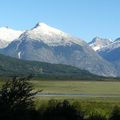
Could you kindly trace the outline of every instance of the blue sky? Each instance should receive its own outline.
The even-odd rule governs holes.
[[[60,29],[75,36],[79,37],[85,40],[86,41],[91,41],[92,37],[98,36],[106,38],[110,38],[114,39],[118,37],[120,37],[120,0],[0,0],[0,26],[8,26],[12,28],[20,30],[29,29],[33,27],[34,27],[37,22],[43,22],[49,25]]]

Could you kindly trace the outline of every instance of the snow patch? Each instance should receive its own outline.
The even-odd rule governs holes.
[[[22,42],[22,40],[19,40],[19,42],[16,47],[16,50],[18,50],[20,45]]]
[[[92,48],[95,50],[96,51],[100,49],[100,46],[96,46]]]
[[[7,27],[1,27],[0,30],[0,48],[4,48],[8,46],[10,43],[16,39],[20,38],[18,37],[25,31],[19,31],[11,29]]]
[[[15,30],[5,27],[1,27],[0,30],[0,39],[10,42],[18,38],[23,32],[24,31],[19,31]]]
[[[18,57],[20,60],[21,56],[21,52],[22,51],[18,52]]]

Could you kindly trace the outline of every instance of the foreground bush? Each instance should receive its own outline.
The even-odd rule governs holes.
[[[115,106],[110,116],[109,120],[120,120],[120,107],[116,106]]]
[[[45,120],[82,120],[84,119],[84,115],[83,111],[78,110],[80,111],[78,111],[73,105],[69,105],[71,104],[66,100],[62,101],[64,102],[58,102],[53,100],[51,101],[50,101],[47,108],[43,114],[42,119]]]
[[[3,120],[7,119],[7,120],[11,118],[12,119],[17,119],[17,120],[21,119],[25,119],[29,118],[30,114],[28,113],[32,113],[33,110],[34,112],[33,99],[33,98],[36,93],[34,92],[33,94],[32,90],[33,91],[32,85],[27,81],[29,78],[29,77],[20,78],[14,77],[13,79],[8,81],[2,86],[0,94],[0,119]]]
[[[107,120],[105,116],[100,114],[101,113],[92,113],[87,120]]]

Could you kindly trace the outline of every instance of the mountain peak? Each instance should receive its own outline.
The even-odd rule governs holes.
[[[21,38],[23,40],[22,38],[26,38],[26,40],[32,40],[41,41],[49,46],[65,46],[67,45],[72,46],[70,45],[75,44],[82,45],[86,43],[82,40],[72,36],[67,33],[64,32],[58,29],[47,25],[48,24],[38,22],[35,27],[25,32],[23,32],[25,33],[21,35]]]
[[[90,46],[96,51],[104,47],[105,46],[110,44],[111,42],[112,44],[112,40],[111,39],[107,39],[98,37],[94,37],[96,38],[92,38],[94,39],[90,42],[89,43]]]
[[[116,39],[115,38],[115,42],[119,42],[120,41],[120,37]]]
[[[34,28],[40,27],[43,26],[48,26],[48,25],[42,22],[38,22]]]
[[[58,35],[60,36],[61,35],[67,35],[65,33],[60,30],[50,26],[42,22],[43,23],[39,22],[38,22],[35,27],[32,28],[30,34],[32,31],[33,34],[40,35],[40,36],[43,35],[53,36],[55,35],[59,36]]]
[[[114,41],[113,40],[109,38],[110,39],[104,38],[103,38],[96,36],[97,37],[93,38],[92,42],[103,42],[107,41],[108,42],[109,41],[110,42]]]

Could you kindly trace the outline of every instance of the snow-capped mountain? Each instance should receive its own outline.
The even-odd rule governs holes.
[[[49,26],[44,23],[38,23],[35,27],[30,30],[28,30],[21,34],[19,38],[11,43],[5,48],[0,51],[3,54],[7,55],[21,59],[32,60],[37,61],[41,61],[51,63],[58,63],[70,65],[78,67],[82,69],[84,69],[96,74],[100,75],[109,76],[117,76],[116,71],[113,65],[105,60],[101,57],[93,50],[89,46],[87,43],[80,39],[72,36],[57,29]]]
[[[9,44],[10,43],[14,40],[19,38],[19,37],[23,32],[24,31],[19,31],[11,29],[7,27],[1,27],[0,30],[0,48],[4,48],[8,46]]]
[[[120,39],[116,39],[116,40],[112,42],[112,43],[107,45],[97,51],[100,52],[105,51],[109,53],[110,52],[114,50],[115,49],[119,48],[120,46]]]
[[[115,67],[119,73],[120,75],[120,38],[117,38],[116,40],[111,43],[111,44],[106,46],[106,47],[103,48],[98,51],[97,51],[99,55],[103,57],[105,59],[110,62],[114,65],[115,65]]]
[[[51,27],[44,23],[38,23],[32,30],[26,31],[22,37],[26,36],[30,39],[34,39],[34,40],[43,42],[49,46],[57,46],[64,45],[62,46],[71,45],[73,43],[72,38],[73,38],[72,36],[61,31],[55,28]],[[82,45],[81,44],[84,42],[82,41],[77,38],[74,40],[74,43]]]
[[[96,51],[112,43],[112,40],[110,39],[104,39],[99,37],[95,37],[92,41],[88,43],[90,47],[91,47]]]

